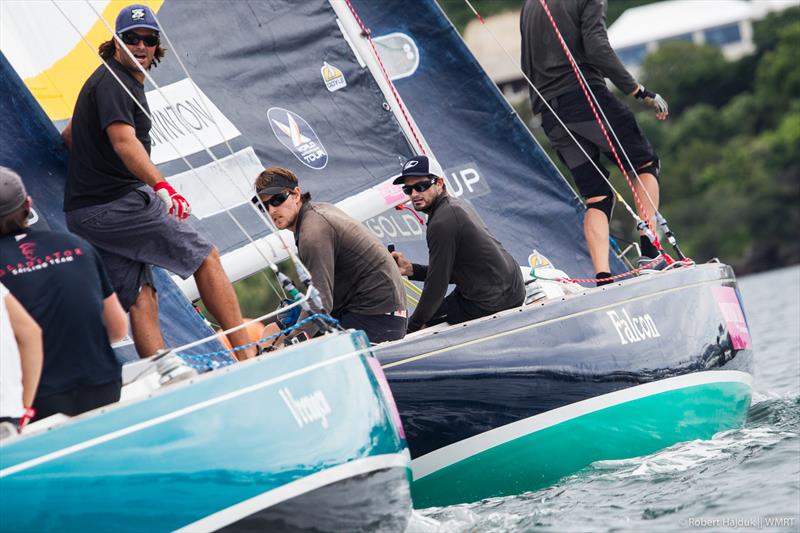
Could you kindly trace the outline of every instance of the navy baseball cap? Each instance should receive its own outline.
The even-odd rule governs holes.
[[[392,183],[396,185],[403,184],[406,177],[429,176],[434,176],[444,178],[443,170],[437,161],[424,155],[420,155],[411,158],[404,163],[402,173],[394,179]]]
[[[139,4],[133,4],[122,9],[118,15],[116,21],[116,33],[120,34],[131,29],[142,28],[152,29],[159,33],[160,29],[153,13],[148,6]]]

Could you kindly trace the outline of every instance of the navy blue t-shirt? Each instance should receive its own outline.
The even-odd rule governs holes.
[[[119,80],[114,77],[104,65],[100,65],[85,83],[78,96],[72,118],[72,142],[64,200],[64,211],[70,211],[84,207],[106,203],[122,197],[143,183],[131,173],[114,150],[106,132],[109,125],[116,122],[126,123],[134,127],[136,136],[149,154],[151,146],[150,132],[151,121],[124,88],[129,91],[149,114],[149,109],[142,83],[135,79],[129,71],[114,59],[110,59],[107,63]]]
[[[44,364],[37,397],[67,392],[85,386],[96,386],[120,380],[121,368],[110,345],[103,319],[103,301],[114,292],[98,254],[85,240],[67,233],[26,230],[0,237],[0,280],[42,328],[44,344]]]

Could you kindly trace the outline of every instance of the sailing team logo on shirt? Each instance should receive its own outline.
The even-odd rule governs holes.
[[[36,255],[35,243],[27,242],[17,245],[25,260],[24,262],[8,263],[4,265],[0,265],[0,278],[8,274],[15,276],[36,272],[51,267],[73,262],[76,257],[83,256],[83,250],[79,247],[48,253],[43,259]]]
[[[321,74],[327,88],[330,92],[334,92],[347,86],[346,80],[341,70],[334,66],[326,62],[324,62],[321,68]]]
[[[270,125],[277,139],[288,149],[304,164],[310,168],[317,170],[324,169],[328,161],[328,154],[312,127],[300,115],[280,107],[272,107],[267,112]]]

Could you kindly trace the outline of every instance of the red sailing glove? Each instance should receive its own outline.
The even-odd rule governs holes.
[[[187,218],[191,212],[191,208],[187,200],[180,194],[165,180],[156,184],[154,189],[159,198],[163,201],[168,209],[169,214],[175,216],[180,220]]]
[[[20,432],[22,432],[23,428],[35,417],[36,413],[35,409],[32,407],[26,407],[22,417],[20,419],[18,430]]]

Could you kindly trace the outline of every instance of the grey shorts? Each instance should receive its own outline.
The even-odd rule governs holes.
[[[142,186],[115,200],[107,203],[78,209],[64,213],[69,230],[90,242],[100,253],[108,274],[123,307],[127,311],[136,300],[142,287],[147,284],[154,286],[151,265],[163,267],[185,279],[193,275],[214,247],[186,221],[180,221],[168,214],[164,204],[149,186]]]

